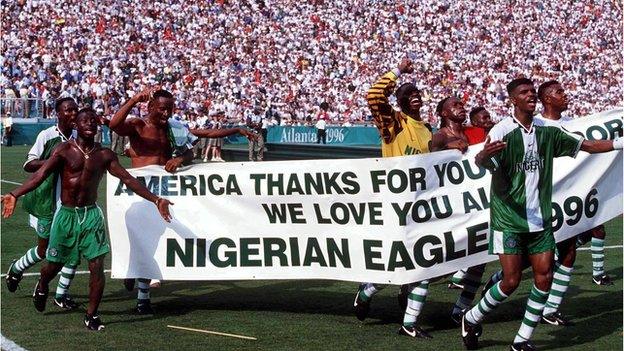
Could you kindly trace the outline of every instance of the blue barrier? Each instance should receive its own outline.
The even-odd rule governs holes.
[[[381,141],[377,128],[373,127],[365,127],[355,126],[353,127],[328,127],[326,130],[326,138],[327,144],[336,145],[380,145]],[[268,129],[266,142],[275,144],[280,143],[300,144],[313,143],[317,143],[317,131],[315,127],[292,126],[275,126]],[[243,144],[247,143],[246,138],[239,135],[228,137],[227,141],[233,144]]]
[[[380,145],[380,137],[376,127],[371,127],[355,126],[353,127],[328,127],[326,130],[326,138],[327,144],[348,146],[353,145]],[[309,144],[317,142],[317,131],[315,127],[292,126],[276,126],[268,128],[267,139],[267,143]],[[54,122],[43,122],[39,121],[38,123],[17,123],[13,124],[13,143],[17,145],[30,144],[34,143],[39,132],[54,125]],[[226,138],[226,143],[237,144],[247,144],[247,139],[240,135],[235,135]],[[108,128],[104,126],[102,144],[106,145],[110,145],[110,136]]]

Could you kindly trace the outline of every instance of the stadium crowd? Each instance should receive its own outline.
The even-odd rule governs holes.
[[[224,0],[195,2],[172,0],[155,2],[102,0],[20,0],[3,2],[0,87],[3,97],[39,98],[51,103],[60,96],[73,96],[82,104],[91,104],[102,113],[107,102],[113,111],[122,102],[148,85],[160,84],[176,96],[178,113],[185,119],[222,110],[229,120],[238,120],[272,107],[288,124],[314,120],[321,102],[329,102],[331,123],[359,123],[370,120],[365,94],[379,72],[387,71],[398,61],[397,52],[407,52],[417,68],[412,77],[423,93],[423,118],[435,123],[435,105],[444,95],[457,94],[469,108],[485,105],[497,120],[509,113],[504,86],[511,79],[523,75],[532,77],[537,83],[556,78],[565,86],[571,98],[570,115],[579,116],[621,105],[622,59],[621,4],[610,1],[537,1],[519,2],[431,1],[300,1],[284,0],[228,1]]]

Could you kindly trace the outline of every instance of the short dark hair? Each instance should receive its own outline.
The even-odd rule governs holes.
[[[161,97],[168,98],[174,98],[174,97],[170,92],[163,89],[158,89],[160,90],[156,90],[153,94],[153,98],[156,99]]]
[[[403,83],[397,90],[395,94],[397,99],[397,102],[402,111],[405,111],[409,109],[409,97],[415,92],[419,92],[419,89],[412,83]]]
[[[82,115],[80,114],[92,113],[96,115],[97,117],[97,114],[95,110],[91,107],[84,107],[78,111],[77,116]]]
[[[561,84],[557,81],[555,80],[551,80],[541,84],[538,89],[538,96],[539,100],[543,102],[547,89],[552,86],[557,84]]]
[[[510,97],[512,93],[518,86],[528,84],[528,85],[532,85],[534,84],[532,80],[531,80],[527,78],[523,77],[521,78],[517,78],[508,83],[507,87],[507,91]]]
[[[469,113],[469,117],[471,121],[479,112],[487,110],[484,107],[480,106],[473,108]]]
[[[327,111],[329,109],[329,105],[328,103],[324,101],[324,103],[323,101],[320,105],[320,108],[325,111]]]
[[[71,97],[65,97],[63,98],[57,99],[55,103],[55,111],[58,112],[59,112],[60,108],[63,103],[67,101],[71,101],[75,103],[75,100]]]
[[[444,107],[444,104],[451,98],[450,96],[441,100],[437,105],[436,110],[436,114],[439,116],[441,116],[441,113]]]

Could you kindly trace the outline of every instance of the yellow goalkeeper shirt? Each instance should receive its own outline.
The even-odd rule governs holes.
[[[396,72],[390,71],[381,77],[368,91],[367,96],[369,107],[376,125],[380,133],[382,140],[382,156],[387,157],[428,153],[432,134],[428,126],[425,122],[415,120],[403,113],[393,109],[388,102],[387,96],[394,90],[398,76]]]

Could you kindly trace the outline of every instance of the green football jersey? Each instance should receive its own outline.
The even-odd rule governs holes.
[[[36,218],[40,218],[51,219],[56,209],[56,203],[60,193],[59,175],[56,172],[45,179],[37,188],[23,196],[22,205],[23,209]],[[55,148],[65,140],[58,130],[59,129],[55,126],[40,132],[34,144],[27,155],[27,163],[33,160],[39,160],[48,159]]]
[[[497,231],[518,233],[535,232],[551,228],[552,206],[552,183],[553,161],[555,157],[570,156],[574,158],[580,149],[583,139],[580,135],[568,133],[554,126],[546,126],[543,120],[535,119],[530,129],[526,129],[512,117],[508,117],[497,124],[489,133],[491,141],[501,140],[506,142],[506,148],[501,152],[490,159],[487,166],[492,172],[490,199],[490,228]]]

